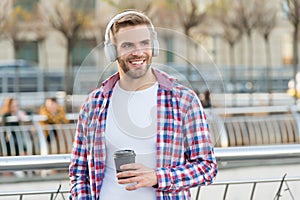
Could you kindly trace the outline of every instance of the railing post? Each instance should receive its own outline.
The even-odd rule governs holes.
[[[285,178],[287,174],[285,174],[282,179],[279,187],[275,197],[274,198],[274,199],[279,200],[279,199],[281,196],[281,192],[283,184],[285,180]]]
[[[33,120],[33,123],[36,128],[37,132],[40,145],[40,154],[43,155],[47,155],[49,153],[48,150],[48,144],[47,144],[45,136],[43,130],[41,126],[38,122],[39,121]]]
[[[226,200],[227,192],[228,192],[229,184],[226,184],[225,191],[224,190],[223,200]]]
[[[220,138],[213,138],[215,139],[215,143],[217,143],[217,141],[220,141],[220,146],[223,147],[228,147],[229,143],[225,127],[224,122],[220,117],[220,116],[214,113],[212,112],[214,111],[205,110],[207,114],[207,116],[212,123],[216,123],[218,131],[218,137]]]
[[[199,199],[201,186],[199,186],[197,190],[196,196],[196,200],[198,200]]]
[[[36,72],[37,80],[38,84],[37,88],[37,92],[41,92],[44,91],[44,82],[45,84],[44,79],[45,79],[44,74],[43,72]]]
[[[300,117],[297,111],[297,106],[291,106],[290,108],[290,112],[291,112],[293,117],[294,117],[297,129],[297,132],[295,132],[295,141],[296,139],[295,143],[298,139],[298,142],[300,142]]]
[[[251,194],[250,200],[253,200],[255,190],[256,186],[257,183],[255,182],[254,181],[252,189]]]

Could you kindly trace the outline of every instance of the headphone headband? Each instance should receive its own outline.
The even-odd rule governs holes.
[[[142,17],[147,19],[149,21],[151,32],[152,30],[153,37],[152,41],[153,47],[153,56],[157,56],[159,51],[159,44],[157,38],[157,34],[151,21],[147,16],[139,12],[135,11],[125,11],[123,12],[118,14],[114,17],[111,19],[106,28],[105,34],[105,38],[104,47],[105,54],[108,60],[112,62],[116,60],[117,58],[117,52],[114,45],[111,43],[110,38],[110,31],[115,22],[125,16],[130,14],[134,14]]]

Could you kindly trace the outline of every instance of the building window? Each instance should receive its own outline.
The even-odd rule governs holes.
[[[37,4],[40,1],[38,0],[16,0],[14,6],[17,7],[18,7],[18,6],[27,11],[31,11],[30,12],[34,10],[36,8]]]
[[[85,39],[86,40],[81,40],[76,43],[71,52],[72,56],[72,62],[73,66],[80,66],[81,64],[91,51],[96,45],[96,41],[95,40],[91,40]]]
[[[93,11],[95,10],[95,6],[96,6],[95,0],[72,0],[71,7],[76,10],[80,10],[84,12]]]
[[[36,63],[38,63],[39,59],[38,58],[38,42],[36,41],[17,41],[16,43],[17,49],[16,47],[15,58],[18,59],[22,59],[35,62]]]

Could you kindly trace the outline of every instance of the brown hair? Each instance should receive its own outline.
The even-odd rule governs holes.
[[[15,99],[10,97],[7,97],[4,102],[4,104],[1,110],[1,114],[11,113],[11,105]]]
[[[54,97],[49,97],[45,99],[45,103],[47,100],[53,101],[51,102],[57,103],[57,99]]]
[[[147,25],[148,25],[151,35],[152,37],[153,35],[152,24],[149,18],[144,15],[143,13],[136,11],[134,11],[138,13],[130,13],[122,17],[114,22],[110,31],[111,31],[111,39],[112,43],[115,43],[116,41],[115,35],[120,29],[128,26]],[[132,11],[130,10],[127,10],[124,12],[128,11]],[[139,13],[141,14],[138,14]]]

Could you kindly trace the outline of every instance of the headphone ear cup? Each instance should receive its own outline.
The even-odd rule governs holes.
[[[153,39],[152,44],[153,42],[153,53],[152,51],[153,57],[154,57],[158,56],[159,52],[159,43],[157,39]]]
[[[105,55],[107,59],[111,62],[113,62],[117,60],[117,53],[115,47],[112,43],[107,43],[106,45],[105,43],[104,49]]]

